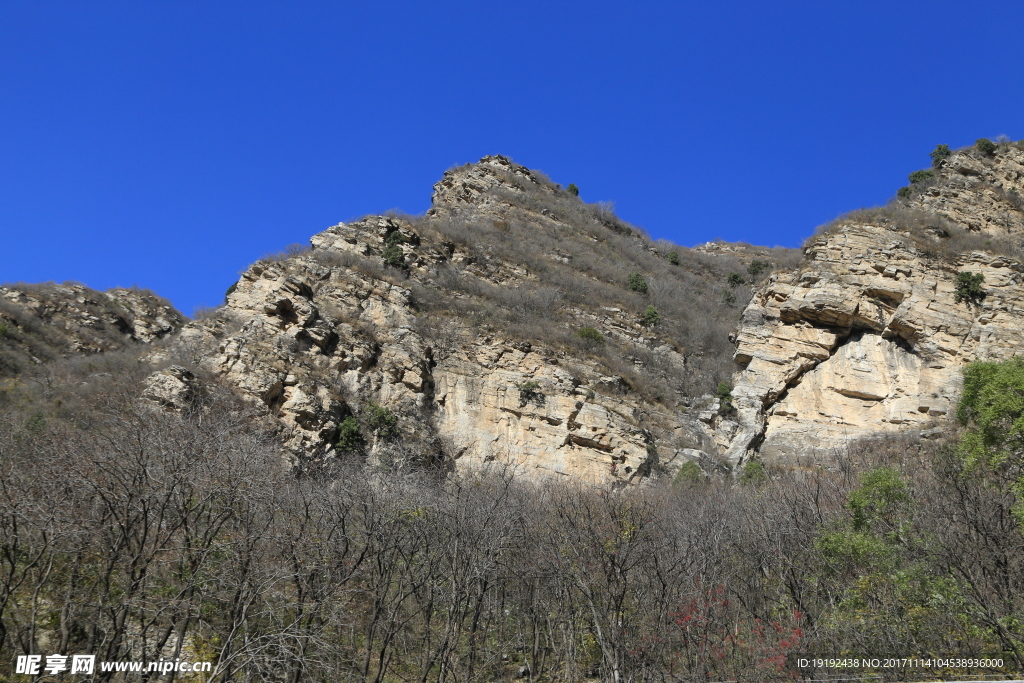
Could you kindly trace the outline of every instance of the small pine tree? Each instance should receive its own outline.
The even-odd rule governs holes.
[[[648,284],[640,272],[634,272],[629,276],[627,288],[631,291],[642,294],[646,294],[648,291]]]
[[[596,345],[604,344],[605,340],[602,334],[594,327],[587,326],[582,328],[577,332],[577,336],[587,342]]]
[[[389,409],[371,401],[368,405],[369,418],[368,422],[370,428],[378,437],[385,438],[393,437],[398,435],[397,422],[397,418]]]
[[[661,319],[660,315],[653,304],[649,304],[646,308],[641,317],[641,324],[646,327],[652,327],[657,325]]]
[[[727,282],[730,287],[735,287],[741,285],[745,283],[745,279],[741,275],[737,273],[730,273],[727,278]]]
[[[707,476],[698,464],[693,461],[688,461],[681,466],[676,475],[674,482],[678,485],[694,486],[707,483]]]
[[[908,186],[902,187],[897,190],[897,197],[901,199],[909,199],[912,194],[912,189]]]
[[[680,260],[678,252],[672,251],[667,254],[667,259],[669,263],[676,266],[680,265]]]
[[[747,272],[753,279],[757,279],[762,273],[770,271],[773,265],[769,262],[761,260],[753,260],[748,267]]]
[[[946,159],[950,157],[952,153],[948,145],[940,144],[930,154],[932,161],[934,167],[938,168]]]
[[[920,170],[912,172],[908,177],[911,184],[917,184],[928,180],[934,177],[934,172],[929,169],[927,170]]]
[[[763,465],[758,461],[752,460],[744,466],[740,479],[741,485],[758,485],[767,481],[767,474]]]
[[[984,297],[985,293],[981,286],[984,281],[984,275],[981,273],[964,272],[958,272],[955,286],[954,295],[955,302],[959,303],[965,300],[971,303],[977,303]]]
[[[570,183],[566,189],[567,191],[575,196],[579,196],[579,189],[574,183]]]
[[[353,417],[349,416],[342,421],[338,426],[335,441],[335,448],[341,452],[350,452],[360,447],[364,441],[360,431],[360,426],[357,420]]]
[[[996,143],[986,138],[981,138],[976,141],[975,146],[982,153],[990,156],[994,154],[997,149]]]

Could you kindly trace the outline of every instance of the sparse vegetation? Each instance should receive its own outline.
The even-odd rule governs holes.
[[[954,292],[954,297],[956,304],[965,301],[972,303],[979,303],[985,294],[982,284],[984,281],[984,276],[982,273],[960,272],[957,275]]]

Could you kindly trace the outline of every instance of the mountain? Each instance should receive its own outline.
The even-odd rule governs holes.
[[[612,486],[676,469],[689,458],[703,459],[710,468],[714,446],[702,414],[732,370],[730,336],[748,295],[742,285],[753,262],[755,274],[796,261],[797,250],[712,245],[694,250],[652,240],[616,216],[609,205],[583,203],[575,193],[500,155],[448,171],[434,187],[432,207],[424,216],[372,216],[332,227],[312,237],[310,244],[257,262],[229,289],[224,307],[186,326],[175,345],[191,365],[225,379],[279,422],[291,461],[303,467],[354,457],[394,467],[472,468],[495,460],[529,473],[562,475]]]

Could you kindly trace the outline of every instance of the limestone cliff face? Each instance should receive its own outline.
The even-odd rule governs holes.
[[[741,366],[733,392],[736,415],[717,421],[718,439],[730,460],[737,463],[755,452],[767,460],[795,461],[810,458],[855,439],[905,429],[926,430],[954,410],[960,388],[962,366],[971,360],[1004,358],[1024,352],[1024,268],[1014,259],[986,251],[951,252],[949,231],[940,226],[901,226],[901,206],[892,208],[892,220],[846,221],[809,243],[804,263],[797,271],[775,274],[758,289],[742,317],[734,360]],[[1024,218],[1014,201],[1024,173],[1024,151],[1003,145],[993,158],[971,150],[953,155],[939,170],[937,182],[906,203],[912,209],[927,209],[969,235],[1018,238],[1024,233]],[[956,301],[955,282],[960,271],[983,274],[984,299]]]
[[[477,288],[510,296],[510,307],[551,307],[579,325],[598,325],[609,341],[645,349],[630,364],[654,363],[668,375],[685,375],[687,358],[630,313],[613,307],[566,306],[557,292],[536,291],[527,266],[445,238],[432,228],[433,222],[467,214],[476,222],[518,221],[534,229],[570,230],[539,206],[558,193],[557,186],[503,157],[487,157],[479,163],[449,172],[435,187],[433,208],[424,219],[382,215],[332,227],[312,237],[310,250],[256,263],[241,276],[219,313],[186,326],[177,344],[199,365],[224,378],[278,421],[292,462],[307,467],[334,459],[363,458],[390,467],[474,468],[490,463],[513,467],[528,475],[562,475],[605,486],[623,485],[656,472],[670,473],[686,459],[705,457],[700,447],[710,450],[706,428],[693,416],[631,392],[624,376],[609,374],[593,354],[568,352],[557,344],[523,339],[484,319],[485,307],[464,311]],[[154,376],[152,395],[171,407],[182,401],[175,393],[195,389],[179,368]],[[338,443],[343,423],[356,418],[364,444]],[[381,265],[387,249],[400,249],[404,270]],[[446,283],[457,272],[462,289],[451,290]],[[394,416],[397,438],[381,416]],[[599,217],[623,232],[611,217]],[[440,297],[427,308],[423,298]],[[552,249],[551,263],[563,263]]]

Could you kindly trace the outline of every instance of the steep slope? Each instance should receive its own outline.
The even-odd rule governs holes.
[[[366,457],[388,466],[472,467],[494,460],[525,470],[615,484],[674,469],[684,459],[711,448],[695,397],[707,393],[728,374],[729,335],[742,304],[728,273],[745,271],[751,260],[783,261],[790,252],[750,248],[722,256],[653,243],[603,205],[588,205],[537,173],[497,155],[448,172],[435,187],[432,207],[425,217],[376,216],[332,227],[310,239],[312,246],[255,263],[228,293],[225,308],[183,330],[179,344],[199,364],[223,377],[279,419],[293,461],[305,467],[340,457]]]
[[[102,293],[74,283],[57,284],[49,283],[36,285],[8,285],[0,287],[0,377],[16,375],[47,361],[75,354],[87,354],[119,350],[134,344],[148,344],[168,337],[182,327],[185,321],[184,317],[165,300],[147,291],[117,288]]]
[[[942,161],[932,179],[911,188],[906,197],[884,209],[856,212],[828,227],[808,243],[804,262],[796,271],[775,274],[758,289],[742,317],[735,360],[741,366],[732,391],[737,414],[716,424],[720,441],[732,463],[756,453],[765,459],[791,461],[811,458],[853,439],[907,429],[927,429],[952,411],[959,394],[961,367],[970,360],[1004,358],[1024,351],[1024,268],[1016,258],[1024,231],[1024,214],[1017,199],[1024,179],[1024,151],[1004,143],[991,156],[974,149],[963,150]],[[983,275],[982,296],[972,296],[957,284],[959,272]]]

